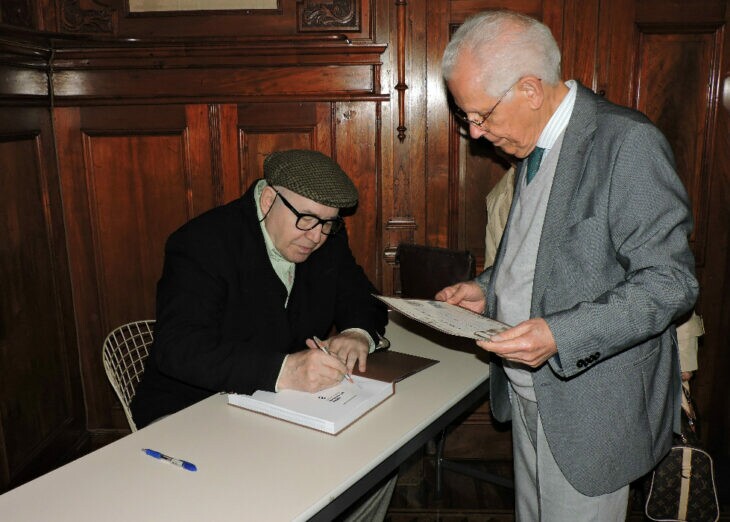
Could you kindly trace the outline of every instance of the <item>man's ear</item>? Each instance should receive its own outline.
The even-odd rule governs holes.
[[[262,191],[260,198],[260,202],[261,212],[264,216],[267,214],[274,202],[276,197],[276,193],[270,185],[266,185]]]
[[[542,106],[544,99],[544,93],[542,81],[536,77],[532,76],[527,76],[520,81],[519,88],[528,101],[530,108],[534,109],[538,109]]]

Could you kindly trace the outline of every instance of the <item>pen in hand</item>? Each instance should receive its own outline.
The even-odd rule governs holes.
[[[197,471],[197,467],[193,464],[187,461],[168,456],[159,452],[155,450],[149,449],[141,449],[144,453],[152,457],[157,459],[164,460],[176,466],[180,467],[189,471]]]
[[[315,344],[318,348],[324,352],[329,355],[331,355],[329,351],[324,345],[320,339],[316,336],[313,336],[313,340]],[[350,383],[354,383],[354,382],[350,373],[346,371],[345,376],[345,377]]]

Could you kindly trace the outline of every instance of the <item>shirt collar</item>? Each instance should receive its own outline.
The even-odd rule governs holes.
[[[266,228],[264,220],[264,216],[261,210],[260,200],[263,190],[267,185],[267,181],[262,179],[258,181],[254,191],[254,195],[255,205],[260,227],[263,235],[268,256],[272,263],[285,263],[286,266],[295,264],[284,258],[276,248]]]
[[[543,130],[537,141],[536,146],[548,150],[552,148],[558,138],[566,128],[574,108],[577,90],[577,82],[574,80],[569,80],[564,83],[570,90],[563,99]]]

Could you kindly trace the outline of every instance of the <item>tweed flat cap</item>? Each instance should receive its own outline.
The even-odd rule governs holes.
[[[264,177],[269,184],[283,187],[323,205],[336,208],[346,208],[354,206],[358,200],[358,193],[356,187],[347,175],[334,160],[322,153],[310,150],[287,150],[270,153],[264,160]]]

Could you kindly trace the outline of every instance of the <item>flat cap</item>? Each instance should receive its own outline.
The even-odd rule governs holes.
[[[316,151],[308,150],[286,150],[271,153],[264,159],[264,177],[269,184],[283,187],[318,203],[335,208],[347,208],[356,205],[358,198],[358,193],[356,187],[347,175],[336,162],[326,155]]]

